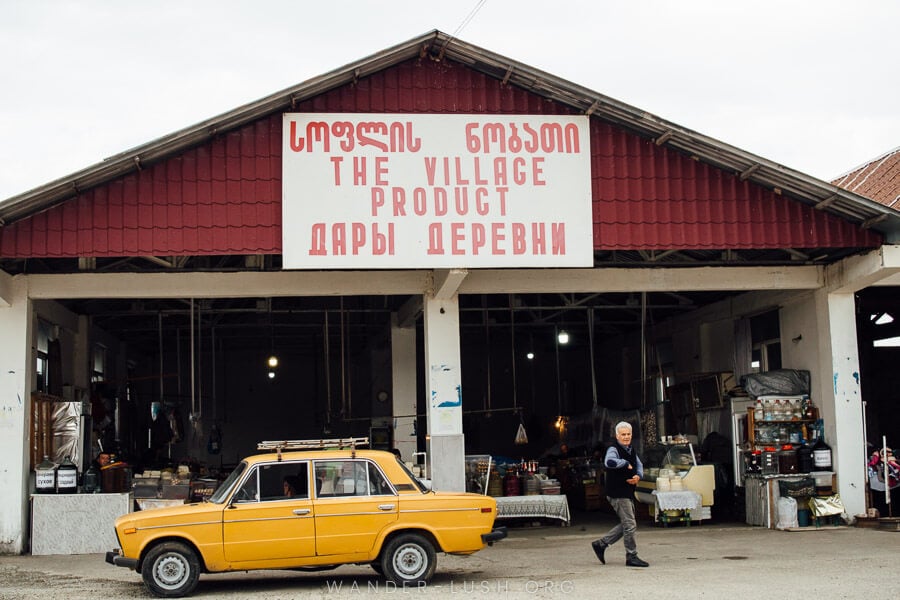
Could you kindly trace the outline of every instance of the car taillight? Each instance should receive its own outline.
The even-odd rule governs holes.
[[[482,513],[490,513],[492,512],[492,508],[488,507],[484,507],[480,509]]]

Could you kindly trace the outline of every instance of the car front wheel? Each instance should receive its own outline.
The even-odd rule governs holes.
[[[194,590],[198,582],[200,570],[199,560],[195,552],[185,544],[177,542],[166,542],[153,547],[147,554],[142,565],[142,578],[149,591],[159,597],[180,597],[188,595]]]
[[[436,553],[432,544],[424,537],[418,534],[409,533],[400,535],[392,539],[385,548],[382,558],[381,565],[385,577],[394,583],[400,585],[406,585],[429,581],[435,572],[436,566]]]

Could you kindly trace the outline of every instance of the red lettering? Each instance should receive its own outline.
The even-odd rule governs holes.
[[[384,188],[373,187],[371,190],[371,217],[377,217],[378,209],[384,206],[385,200]]]
[[[387,174],[388,176],[388,157],[380,156],[375,157],[375,184],[384,186],[388,185]]]
[[[483,216],[488,214],[489,208],[489,203],[485,199],[488,192],[486,188],[480,187],[475,189],[475,196],[476,210],[477,214]]]
[[[418,216],[424,216],[427,210],[427,194],[425,189],[421,187],[418,187],[413,190],[413,211]]]
[[[486,185],[489,181],[481,176],[481,162],[479,157],[474,157],[474,177],[476,185]]]
[[[546,254],[545,223],[532,223],[533,254],[537,254],[542,255]]]
[[[517,223],[512,223],[512,232],[513,254],[516,255],[520,255],[525,253],[527,248],[526,233],[525,224],[516,222]]]
[[[499,157],[494,159],[494,179],[495,183],[505,185],[508,183],[507,176],[507,165],[505,157]]]
[[[380,233],[378,223],[372,223],[372,239],[373,249],[372,254],[376,256],[382,255],[386,253],[392,257],[395,253],[394,228],[394,223],[388,223],[387,235]]]
[[[455,183],[458,185],[465,185],[469,183],[469,180],[462,177],[462,172],[461,157],[455,157],[455,166],[456,178]]]
[[[473,255],[478,255],[480,250],[485,244],[485,229],[483,224],[479,223],[472,223],[472,251]]]
[[[405,207],[405,189],[401,187],[392,187],[393,211],[393,216],[406,216]]]
[[[552,253],[555,255],[566,255],[565,234],[565,223],[551,223],[551,243]]]
[[[340,166],[343,160],[343,157],[333,156],[330,159],[333,166],[334,176],[334,186],[341,186],[340,175]]]
[[[513,159],[513,181],[518,185],[523,185],[527,180],[527,178],[524,167],[525,165],[525,159],[521,157],[517,157]]]
[[[366,185],[366,157],[353,156],[353,184],[358,186],[361,185]]]
[[[353,222],[351,228],[351,251],[354,256],[358,255],[360,248],[364,247],[366,240],[366,231],[364,223]]]
[[[332,226],[332,255],[346,255],[346,223],[334,223]]]
[[[462,187],[455,187],[454,191],[456,214],[464,217],[468,212],[468,188]]]
[[[546,186],[546,180],[542,179],[543,175],[543,165],[545,161],[545,157],[534,157],[532,160],[533,169],[532,180],[533,185],[538,186]]]
[[[429,245],[427,251],[428,255],[444,255],[443,242],[443,232],[440,223],[433,223],[429,225],[428,230]]]
[[[454,222],[450,224],[451,244],[451,254],[456,255],[465,255],[465,249],[460,245],[466,240],[464,230],[465,224],[461,222]]]
[[[492,251],[494,255],[505,255],[505,249],[501,247],[501,243],[505,240],[504,230],[505,228],[503,223],[495,223],[492,224]]]
[[[310,256],[325,256],[327,253],[325,246],[325,227],[324,223],[314,223],[311,228],[311,245],[308,252]]]
[[[509,189],[508,187],[498,187],[497,190],[500,196],[500,216],[506,216],[506,195]]]
[[[443,216],[447,214],[448,210],[448,202],[446,189],[442,188],[434,188],[435,214],[437,216]]]

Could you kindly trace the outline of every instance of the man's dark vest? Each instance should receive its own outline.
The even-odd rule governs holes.
[[[637,473],[637,456],[632,445],[630,453],[624,446],[615,441],[611,446],[616,448],[620,458],[630,463],[632,467],[630,470],[626,467],[619,469],[611,469],[606,466],[605,479],[606,483],[605,496],[612,498],[629,498],[634,499],[634,494],[635,486],[627,483],[625,481]]]

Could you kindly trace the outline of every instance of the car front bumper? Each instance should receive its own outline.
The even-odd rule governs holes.
[[[138,561],[135,559],[127,558],[120,555],[120,549],[114,549],[114,550],[106,552],[105,559],[106,562],[115,566],[126,567],[132,570],[136,570]]]
[[[491,529],[493,530],[489,533],[483,534],[481,536],[483,542],[490,546],[495,542],[506,538],[508,534],[506,526],[502,526]]]

